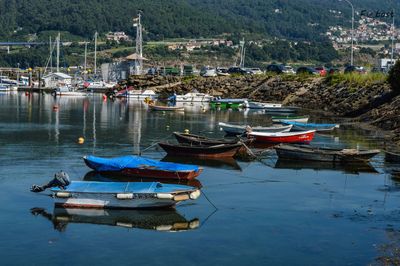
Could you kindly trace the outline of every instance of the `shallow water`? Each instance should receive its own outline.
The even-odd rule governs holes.
[[[267,122],[268,116],[258,112],[204,110],[202,106],[187,106],[184,113],[149,112],[143,104],[137,102],[111,101],[103,102],[100,95],[89,98],[72,99],[66,98],[54,99],[48,95],[0,94],[0,184],[2,188],[0,195],[1,208],[0,219],[0,257],[3,265],[40,264],[102,264],[197,265],[362,265],[371,263],[384,254],[381,248],[390,243],[400,244],[400,210],[399,206],[400,184],[395,181],[390,172],[400,166],[385,163],[383,154],[377,155],[369,166],[346,166],[277,160],[274,151],[267,152],[260,161],[248,162],[229,160],[211,161],[165,157],[165,153],[155,145],[145,150],[158,140],[170,138],[172,132],[188,129],[193,133],[219,137],[224,136],[217,126],[217,122],[242,121],[251,124]],[[93,174],[83,163],[82,156],[89,154],[104,156],[126,155],[140,152],[149,158],[200,164],[205,168],[199,179],[204,193],[198,200],[179,205],[176,210],[158,211],[67,211],[54,208],[50,197],[29,192],[30,185],[48,182],[56,171],[64,170],[75,180],[116,180],[112,177]],[[318,135],[313,143],[327,146],[358,147],[381,147],[382,141],[378,132],[367,132],[347,127],[343,127],[332,135]],[[85,137],[84,145],[76,144],[79,137]],[[52,108],[58,104],[58,111]],[[313,116],[314,120],[323,118]]]

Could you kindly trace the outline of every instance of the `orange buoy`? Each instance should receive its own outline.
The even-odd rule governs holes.
[[[79,137],[78,140],[78,144],[83,144],[85,140],[84,139],[83,137]]]

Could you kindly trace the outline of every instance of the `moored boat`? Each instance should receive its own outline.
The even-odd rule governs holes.
[[[175,95],[175,101],[178,102],[209,102],[211,101],[213,97],[209,95],[204,93],[195,92],[191,92],[184,95]]]
[[[246,101],[245,106],[246,108],[253,109],[258,109],[275,108],[281,108],[282,106],[282,104],[274,103],[266,103],[251,101]]]
[[[309,123],[305,123],[293,121],[283,120],[282,119],[281,123],[289,125],[293,125],[293,129],[302,131],[303,130],[315,130],[318,132],[331,131],[335,129],[335,128],[339,128],[339,125],[337,124],[325,124]]]
[[[210,104],[211,108],[216,108],[227,109],[231,108],[233,109],[237,109],[243,107],[244,107],[245,103],[248,100],[244,99],[232,99],[227,98],[223,99],[214,99],[210,101]]]
[[[145,91],[139,90],[128,90],[127,92],[127,96],[129,99],[136,100],[143,100],[147,98],[153,100],[154,100],[157,98],[157,94],[152,90],[143,90]]]
[[[400,162],[400,152],[393,152],[385,150],[385,161],[390,162]]]
[[[184,107],[172,106],[164,106],[149,104],[149,109],[155,111],[174,111],[183,112],[185,110]]]
[[[242,143],[230,144],[206,145],[201,145],[179,144],[175,144],[163,143],[161,142],[157,144],[165,151],[170,155],[185,156],[190,156],[202,158],[213,157],[233,157],[239,150],[243,145]]]
[[[292,159],[298,160],[297,159],[313,161],[340,162],[351,162],[368,161],[374,156],[381,152],[378,150],[369,150],[347,149],[341,149],[329,148],[315,147],[307,145],[286,145],[282,144],[274,147],[276,151],[279,158]]]
[[[61,86],[53,90],[53,91],[51,94],[55,96],[62,96],[79,97],[85,97],[89,96],[89,92],[88,91],[80,90],[76,90],[71,87],[66,85],[67,86]]]
[[[315,130],[310,130],[310,131],[288,132],[268,133],[270,132],[249,132],[248,135],[249,137],[254,138],[256,142],[262,142],[283,143],[307,143],[311,142],[314,137],[315,133]]]
[[[104,158],[93,156],[87,156],[83,157],[84,161],[88,167],[98,172],[113,172],[128,176],[137,177],[159,178],[168,179],[193,179],[201,173],[203,169],[193,165],[182,164],[162,162],[146,158],[145,157],[129,155],[130,156],[126,156],[111,158]]]
[[[251,126],[242,125],[238,125],[220,122],[218,124],[220,128],[221,128],[228,134],[236,135],[240,135],[246,133],[247,131],[258,132],[287,132],[291,130],[292,126],[290,125],[274,125],[266,127],[259,126],[249,127]]]
[[[210,138],[193,134],[183,133],[177,132],[173,132],[173,134],[179,143],[186,143],[194,145],[209,145],[230,144],[235,144],[240,140],[236,138],[234,139],[218,139]]]
[[[101,182],[79,181],[73,181],[63,189],[58,187],[52,189],[55,205],[64,208],[108,208],[127,209],[171,207],[182,201],[191,199],[194,200],[200,196],[200,190],[189,186],[179,185],[164,184],[157,182]]]
[[[309,119],[309,116],[272,116],[272,121],[276,123],[281,123],[283,121],[299,122],[303,123],[307,123]]]

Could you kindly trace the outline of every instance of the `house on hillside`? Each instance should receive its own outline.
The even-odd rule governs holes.
[[[55,72],[57,73],[50,73],[42,77],[43,83],[44,81],[44,86],[48,88],[54,88],[60,85],[71,85],[72,83],[72,77],[66,74],[59,72]]]

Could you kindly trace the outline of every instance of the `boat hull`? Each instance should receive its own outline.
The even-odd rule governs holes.
[[[166,143],[158,143],[160,147],[166,151],[168,155],[185,156],[189,156],[201,158],[212,158],[233,157],[237,153],[242,146],[242,144],[225,145],[221,144],[222,145],[208,146],[200,146],[182,145],[184,144],[177,145],[173,145]]]
[[[309,119],[309,117],[307,116],[296,117],[284,116],[272,116],[272,121],[275,123],[281,123],[285,121],[298,122],[303,123],[307,123]]]
[[[313,140],[315,133],[315,131],[307,131],[303,132],[294,132],[270,134],[261,132],[252,132],[248,134],[249,137],[254,138],[256,142],[280,143],[309,143]]]
[[[380,152],[379,150],[364,151],[360,151],[354,150],[352,153],[348,152],[344,149],[332,149],[324,148],[304,147],[300,147],[284,145],[276,146],[275,149],[279,158],[299,160],[315,161],[326,162],[347,162],[345,163],[354,162],[367,161]]]
[[[172,132],[179,143],[185,143],[195,145],[209,145],[230,144],[236,144],[238,141],[238,139],[233,139],[229,140],[223,139],[212,139],[196,135],[190,134],[181,133],[177,132]]]
[[[247,126],[234,125],[225,123],[219,123],[219,126],[228,134],[237,135],[246,133],[247,129],[246,131]],[[284,125],[282,126],[261,127],[260,126],[252,127],[250,127],[251,131],[256,132],[287,132],[291,130],[292,126],[290,125]]]
[[[156,182],[101,182],[79,181],[72,181],[65,189],[55,188],[52,189],[54,201],[56,206],[67,208],[84,208],[107,209],[127,209],[160,208],[171,207],[182,201],[193,199],[197,199],[200,195],[200,190],[196,188],[182,185],[177,185],[163,184]]]
[[[182,112],[184,111],[184,107],[165,106],[159,106],[153,105],[149,105],[150,110],[157,111],[175,111]]]

